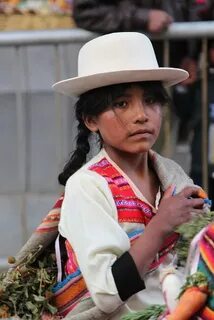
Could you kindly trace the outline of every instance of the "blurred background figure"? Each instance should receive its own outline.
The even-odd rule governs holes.
[[[178,1],[172,1],[164,0],[166,1],[132,0],[118,0],[114,1],[104,0],[73,0],[73,17],[78,27],[91,31],[101,33],[106,33],[122,31],[139,31],[148,32],[152,34],[157,34],[165,31],[172,22],[179,22],[186,21],[186,1],[182,0]],[[181,62],[182,57],[186,54],[186,47],[183,40],[182,43],[182,54],[181,50],[177,50],[181,42],[175,41],[171,47],[173,51],[171,55],[172,60],[171,64],[177,67]],[[154,48],[159,58],[159,63],[162,64],[162,42],[158,41],[153,42]]]
[[[191,150],[191,166],[190,175],[196,184],[202,184],[202,156],[201,152],[202,148],[202,130],[201,107],[201,82],[200,77],[196,82],[193,90],[192,99],[193,99],[190,105],[194,105],[194,109],[192,115],[190,115],[190,127],[192,131]],[[211,199],[214,199],[214,40],[210,40],[208,48],[207,66],[208,80],[208,169],[209,167],[208,173],[209,193]]]
[[[102,33],[107,33],[121,31],[145,30],[152,33],[159,33],[166,29],[171,22],[172,24],[176,12],[176,20],[179,20],[179,17],[182,16],[181,5],[178,6],[177,3],[182,1],[159,1],[125,0],[118,0],[114,1],[108,0],[74,0],[74,10],[73,15],[78,27],[92,31]]]
[[[187,45],[187,55],[182,61],[180,67],[186,69],[190,74],[190,78],[182,83],[181,85],[177,85],[173,93],[175,112],[180,120],[178,132],[178,143],[181,148],[185,148],[186,143],[188,142],[191,137],[190,135],[194,129],[195,120],[192,117],[196,116],[196,108],[194,103],[196,91],[198,86],[196,86],[197,81],[200,76],[198,68],[198,65],[200,58],[201,47],[199,42],[195,40],[190,40]],[[185,0],[186,5],[185,6],[186,8],[184,12],[184,21],[193,22],[208,21],[213,20],[214,14],[214,0],[190,0],[192,1]],[[201,111],[197,109],[197,113]]]

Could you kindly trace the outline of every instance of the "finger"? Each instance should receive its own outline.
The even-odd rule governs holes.
[[[169,16],[167,14],[167,17],[166,15],[162,21],[161,26],[162,30],[166,30],[168,27],[172,22]]]
[[[186,187],[178,194],[185,197],[186,198],[193,197],[197,197],[198,199],[198,195],[199,187],[193,186],[190,186]]]
[[[194,208],[197,209],[198,207],[202,207],[204,203],[204,199],[198,198],[191,198],[187,200],[187,204],[190,208]]]
[[[175,194],[175,188],[176,188],[174,184],[170,185],[165,191],[163,197],[165,199],[170,197]]]
[[[171,24],[173,21],[173,17],[169,15],[168,14],[167,19],[168,24]]]

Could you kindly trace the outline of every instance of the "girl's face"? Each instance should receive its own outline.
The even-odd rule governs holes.
[[[129,88],[119,97],[113,101],[113,103],[107,110],[85,122],[86,126],[92,131],[99,132],[102,138],[104,147],[108,149],[118,150],[134,154],[136,153],[147,152],[154,144],[159,134],[162,120],[162,109],[163,107],[159,101],[155,98],[154,94],[144,92],[144,91],[141,87],[136,85]]]

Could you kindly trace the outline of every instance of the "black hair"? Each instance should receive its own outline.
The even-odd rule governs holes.
[[[84,120],[88,117],[98,116],[108,108],[112,106],[113,102],[125,92],[131,86],[137,85],[143,88],[144,91],[148,94],[152,94],[158,102],[162,105],[169,103],[169,97],[166,91],[163,87],[160,81],[145,81],[147,82],[126,83],[107,86],[94,89],[82,94],[76,103],[75,108],[75,114],[78,121],[78,131],[76,139],[76,150],[72,153],[71,157],[58,177],[59,184],[65,185],[69,177],[73,174],[86,163],[87,155],[90,151],[90,147],[89,138],[92,132],[85,126]]]

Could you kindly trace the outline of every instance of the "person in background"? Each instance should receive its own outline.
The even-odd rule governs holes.
[[[191,128],[193,133],[192,140],[190,144],[191,148],[191,166],[190,175],[196,184],[202,185],[202,128],[201,105],[201,81],[199,78],[195,86],[194,90],[194,94],[192,97],[195,108],[194,114],[192,114]],[[208,79],[208,173],[209,195],[210,199],[214,200],[214,90],[213,92],[214,84],[214,40],[210,40],[208,48],[208,57],[207,59],[208,63],[207,67]]]
[[[171,1],[165,1],[119,0],[114,1],[104,0],[73,0],[73,16],[78,27],[95,32],[102,33],[107,33],[121,31],[129,31],[138,30],[147,31],[153,33],[158,33],[164,31],[173,21],[173,13],[176,8],[178,19],[181,14],[176,4],[170,4]]]
[[[190,134],[194,132],[194,126],[198,119],[201,115],[201,111],[198,107],[198,102],[196,99],[198,88],[198,82],[200,79],[200,75],[198,65],[200,61],[201,45],[200,41],[189,39],[187,46],[187,54],[182,60],[180,66],[189,72],[190,76],[187,80],[177,86],[175,86],[175,90],[173,92],[174,110],[180,120],[178,132],[178,139],[179,147],[183,150],[187,150],[187,143],[191,142],[191,136]],[[193,0],[191,1],[186,1],[186,9],[185,13],[183,17],[184,21],[191,22],[210,21],[214,19],[214,0]]]
[[[170,102],[165,88],[186,80],[189,74],[183,69],[159,67],[151,42],[144,34],[136,32],[120,32],[100,36],[88,42],[80,49],[78,62],[79,70],[78,76],[58,82],[53,87],[57,92],[70,96],[74,95],[78,97],[75,109],[78,127],[76,148],[59,176],[59,183],[66,186],[59,225],[59,232],[66,239],[67,257],[64,266],[64,278],[58,286],[64,297],[60,302],[63,314],[67,313],[66,319],[108,319],[115,320],[132,310],[140,310],[152,304],[163,304],[164,302],[159,281],[159,276],[162,269],[173,265],[175,261],[175,244],[178,238],[176,227],[190,220],[192,216],[205,212],[206,206],[204,200],[199,197],[199,189],[176,162],[158,155],[152,149],[161,129],[164,106]],[[87,156],[90,151],[90,138],[93,134],[98,137],[101,151],[87,162]],[[70,290],[69,296],[63,293],[63,285]]]
[[[137,31],[148,32],[154,34],[160,33],[166,30],[172,22],[184,21],[184,12],[186,4],[184,0],[176,1],[172,1],[166,0],[162,1],[152,0],[117,0],[113,1],[105,0],[73,0],[73,17],[78,28],[82,28],[87,30],[104,34],[112,32],[131,31]],[[181,51],[177,50],[180,41],[173,42],[173,51],[171,55],[174,60],[170,62],[174,66],[178,66],[181,59]],[[163,64],[162,53],[163,51],[161,41],[154,41],[153,43],[157,56],[158,60],[161,65]],[[182,41],[182,48],[183,50],[182,57],[185,53],[185,46]]]

